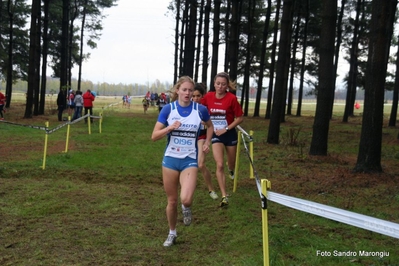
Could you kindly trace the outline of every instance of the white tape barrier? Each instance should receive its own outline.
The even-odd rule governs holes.
[[[360,214],[325,205],[297,198],[292,197],[269,191],[267,193],[267,198],[271,201],[278,203],[285,206],[309,213],[347,224],[368,230],[389,236],[399,239],[399,224],[383,220]]]

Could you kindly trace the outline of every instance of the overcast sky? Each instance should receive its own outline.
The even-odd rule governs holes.
[[[103,29],[101,38],[97,43],[97,49],[91,50],[85,47],[84,53],[90,53],[91,55],[89,60],[83,63],[82,70],[82,79],[91,81],[95,83],[101,82],[131,84],[137,83],[142,84],[151,83],[157,79],[163,82],[173,82],[174,30],[174,20],[168,12],[167,8],[170,0],[149,0],[145,1],[129,0],[117,0],[117,6],[105,10],[106,18],[102,21]],[[76,79],[78,70],[76,66],[73,70],[73,77]]]
[[[87,61],[83,62],[82,71],[82,79],[91,81],[96,84],[104,82],[116,84],[120,83],[125,84],[133,84],[137,83],[142,84],[153,83],[157,78],[162,82],[173,82],[174,32],[175,22],[167,8],[171,0],[117,0],[117,6],[104,10],[107,16],[103,21],[103,26],[102,35],[97,42],[97,49],[84,48],[84,53],[91,53],[90,57]],[[76,66],[72,71],[73,78],[78,78],[78,69]],[[345,66],[338,71],[347,70],[347,67]],[[340,59],[340,67],[344,61]],[[221,65],[219,70],[224,69]],[[223,56],[222,52],[219,56]],[[342,76],[337,79],[342,79]]]

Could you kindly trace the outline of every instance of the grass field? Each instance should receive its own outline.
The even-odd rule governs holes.
[[[162,246],[168,232],[165,210],[166,198],[162,185],[161,164],[165,141],[151,142],[150,137],[158,112],[154,106],[144,115],[139,99],[135,100],[130,108],[123,108],[118,98],[96,98],[94,116],[103,113],[102,133],[99,133],[99,121],[95,119],[90,135],[84,122],[71,125],[68,152],[65,153],[67,127],[63,127],[48,136],[48,146],[45,169],[42,170],[45,132],[25,125],[43,126],[48,121],[51,129],[59,126],[54,105],[55,97],[47,103],[46,116],[23,119],[24,104],[18,101],[6,112],[6,120],[15,124],[0,123],[1,142],[0,181],[0,265],[263,265],[261,201],[254,180],[249,178],[249,162],[243,148],[240,152],[237,192],[232,192],[233,182],[227,179],[231,206],[222,210],[207,194],[206,187],[200,173],[194,201],[192,226],[185,227],[179,214],[177,244],[169,249]],[[269,121],[262,118],[245,117],[242,128],[254,131],[254,164],[260,178],[271,181],[271,191],[316,202],[394,222],[399,224],[399,142],[396,137],[398,132],[397,128],[383,127],[382,162],[384,173],[371,175],[352,173],[356,161],[361,127],[361,110],[347,123],[341,123],[343,107],[336,106],[330,127],[329,156],[308,156],[311,137],[315,104],[305,104],[302,117],[289,116],[281,126],[280,145],[266,144]],[[268,211],[270,265],[399,265],[399,240],[295,210],[269,202]],[[206,160],[217,188],[214,162],[210,154]],[[359,251],[383,252],[384,256],[360,256]]]

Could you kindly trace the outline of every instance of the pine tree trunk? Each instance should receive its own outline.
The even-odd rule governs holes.
[[[213,35],[212,50],[211,71],[211,75],[210,90],[214,92],[214,86],[213,79],[216,75],[218,70],[217,69],[218,63],[219,45],[220,25],[220,12],[221,0],[215,0],[214,3],[214,12]]]
[[[332,92],[334,89],[334,81],[335,77],[334,72],[334,57],[335,35],[337,12],[337,0],[323,0],[322,21],[321,29],[320,46],[319,78],[319,87],[317,95],[317,102],[311,145],[309,155],[327,155],[328,147],[328,137],[329,125],[331,114],[331,102],[333,101]]]
[[[207,0],[205,7],[204,31],[204,35],[203,54],[202,75],[202,81],[204,85],[208,84],[208,69],[209,63],[208,59],[209,55],[209,48],[208,50],[209,42],[209,27],[211,7],[211,0]]]
[[[280,125],[282,116],[284,109],[285,94],[287,85],[288,75],[287,66],[289,66],[291,34],[292,24],[292,13],[294,4],[294,0],[286,0],[283,4],[283,14],[282,16],[278,58],[276,70],[276,83],[274,92],[273,103],[270,122],[269,127],[267,142],[271,144],[279,144]]]
[[[398,47],[396,58],[396,65],[395,82],[394,86],[393,93],[392,107],[390,115],[389,124],[390,127],[395,127],[396,125],[397,113],[398,109],[399,89],[399,44]]]
[[[262,47],[260,64],[259,69],[259,77],[257,86],[258,86],[256,97],[254,112],[254,117],[259,117],[260,115],[260,107],[263,89],[263,82],[265,67],[266,50],[268,37],[269,33],[269,28],[271,12],[271,0],[268,0],[268,5],[265,22],[263,31],[262,42]]]
[[[397,0],[389,0],[383,1],[373,0],[372,5],[371,29],[370,31],[368,61],[367,64],[364,109],[361,136],[357,161],[354,172],[382,172],[381,159],[382,133],[384,101],[384,90],[388,59],[391,38],[393,31],[393,27],[397,2]]]
[[[265,115],[265,119],[269,119],[271,118],[271,114],[272,100],[274,88],[275,63],[276,54],[277,42],[279,20],[279,18],[281,3],[282,0],[277,0],[276,11],[274,26],[273,39],[272,49],[271,56],[271,60],[269,72],[269,80],[268,93],[268,97]]]
[[[30,31],[30,38],[29,55],[28,78],[28,85],[26,97],[26,105],[25,109],[24,118],[32,118],[33,112],[34,97],[36,74],[36,47],[37,43],[36,40],[37,36],[38,18],[37,16],[40,9],[40,0],[32,0],[31,18]]]

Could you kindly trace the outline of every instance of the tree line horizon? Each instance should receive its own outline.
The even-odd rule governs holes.
[[[157,79],[153,82],[135,83],[136,82],[128,83],[119,83],[97,82],[93,82],[89,80],[81,80],[81,90],[85,91],[89,89],[96,92],[98,96],[120,96],[127,95],[132,96],[144,95],[148,91],[160,93],[163,92],[168,92],[173,86],[173,84],[169,82],[162,82]],[[47,77],[46,94],[55,94],[58,92],[59,84],[59,79],[57,78]],[[27,82],[19,80],[13,86],[13,92],[25,93],[27,90]],[[337,89],[335,92],[335,100],[346,100],[346,89]],[[305,87],[303,99],[316,99],[316,95],[314,95],[312,89],[309,87]],[[385,104],[393,100],[393,91],[387,91],[385,97]],[[364,101],[364,91],[361,90],[356,93],[356,101]],[[253,85],[249,88],[255,91],[255,92],[250,93],[250,100],[256,97],[257,88]],[[76,90],[77,86],[77,79],[72,78],[71,90]],[[238,84],[237,91],[237,96],[242,96],[242,91],[241,84]],[[294,88],[293,99],[298,99],[298,88]],[[268,89],[263,89],[262,95],[262,99],[267,98]],[[0,82],[0,92],[4,86],[5,82]]]

